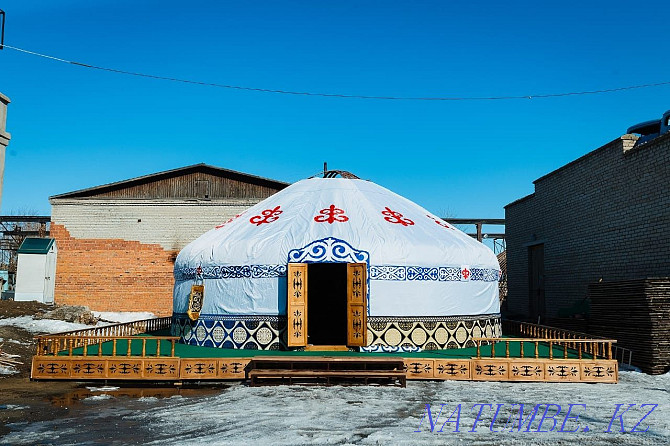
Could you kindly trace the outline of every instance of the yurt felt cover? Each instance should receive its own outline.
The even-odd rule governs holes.
[[[441,316],[499,314],[498,285],[499,267],[496,257],[490,249],[409,200],[369,181],[338,178],[313,178],[297,182],[204,234],[181,250],[175,265],[174,314],[186,313],[192,284],[196,279],[204,281],[206,292],[201,314],[220,315],[286,315],[286,263],[334,262],[363,263],[368,264],[368,314],[374,316]]]

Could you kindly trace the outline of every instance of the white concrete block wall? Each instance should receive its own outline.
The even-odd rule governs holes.
[[[150,244],[159,244],[167,251],[178,251],[204,233],[255,204],[257,201],[243,200],[210,201],[146,200],[53,199],[52,200],[52,224],[64,225],[72,237],[79,239],[120,239]]]

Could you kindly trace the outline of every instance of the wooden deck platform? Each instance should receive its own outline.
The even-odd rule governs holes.
[[[618,379],[618,363],[612,357],[612,339],[573,339],[557,331],[556,338],[483,338],[475,340],[477,347],[452,351],[427,351],[415,353],[366,353],[339,351],[271,352],[255,350],[225,350],[179,344],[176,337],[147,335],[166,328],[169,318],[162,322],[153,319],[145,325],[134,323],[38,337],[37,353],[33,360],[31,377],[36,380],[119,381],[146,381],[167,382],[245,380],[254,385],[263,383],[300,382],[329,384],[342,383],[381,383],[404,385],[405,380],[457,380],[616,383]]]

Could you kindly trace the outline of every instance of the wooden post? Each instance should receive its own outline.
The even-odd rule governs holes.
[[[73,345],[72,338],[69,338],[65,340],[68,347],[68,354],[69,356],[73,356]]]
[[[578,343],[578,359],[581,360],[582,358],[582,343]]]
[[[112,338],[113,345],[112,352],[112,356],[115,357],[117,353],[117,340],[115,337],[113,340]]]
[[[127,338],[127,357],[130,357],[131,355],[131,339],[129,338]]]
[[[481,358],[480,349],[481,342],[482,341],[478,340],[476,342],[476,351],[477,359],[479,359]]]
[[[146,357],[146,338],[143,338],[142,341],[142,357]]]
[[[535,341],[535,357],[536,359],[539,358],[539,342],[537,341]]]
[[[87,350],[88,344],[87,340],[82,340],[85,342],[82,342],[83,354],[84,357],[88,356],[87,355]]]
[[[174,357],[175,355],[175,339],[172,339],[171,342],[171,356]]]
[[[491,344],[491,353],[490,357],[493,358],[495,358],[495,341],[492,341]]]
[[[566,341],[563,346],[564,348],[564,359],[567,359],[568,357],[568,344]]]
[[[156,341],[156,357],[160,357],[161,356],[160,349],[160,338],[157,338]]]
[[[551,341],[549,341],[549,359],[552,360],[553,358],[553,342]]]
[[[609,342],[607,344],[607,359],[610,360],[612,359],[612,344],[613,343]]]
[[[520,344],[520,357],[523,358],[524,358],[524,341],[521,341]]]
[[[506,358],[509,358],[510,357],[509,342],[510,341],[506,341]]]

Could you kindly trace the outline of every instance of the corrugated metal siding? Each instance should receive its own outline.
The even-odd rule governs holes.
[[[173,177],[100,193],[96,193],[90,197],[101,198],[112,198],[125,199],[129,198],[152,199],[187,198],[210,199],[226,199],[230,198],[251,199],[264,199],[277,192],[279,189],[250,183],[200,172]]]

